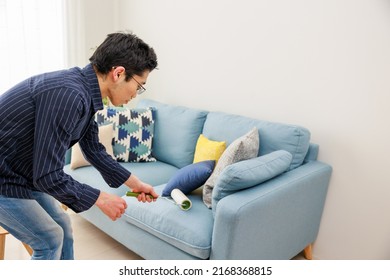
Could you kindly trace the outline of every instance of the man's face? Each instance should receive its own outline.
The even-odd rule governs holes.
[[[110,91],[109,99],[114,106],[118,106],[126,104],[132,99],[136,97],[139,91],[143,91],[143,85],[145,85],[150,71],[144,71],[141,76],[135,75],[127,81],[126,81],[125,77],[125,73],[118,77],[117,81],[114,84]]]

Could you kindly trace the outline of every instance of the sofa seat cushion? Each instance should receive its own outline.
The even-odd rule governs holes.
[[[141,180],[152,185],[159,185],[168,182],[171,177],[178,171],[178,168],[171,165],[163,162],[158,161],[156,162],[143,162],[135,163],[131,162],[127,163],[118,163],[123,166],[138,177]],[[100,174],[95,168],[91,166],[81,167],[72,171],[69,164],[64,167],[64,172],[68,174],[76,180],[82,183],[87,184],[91,186],[99,189],[103,191],[121,196],[125,194],[129,189],[127,186],[123,185],[118,188],[112,188],[108,186]]]
[[[138,203],[136,199],[132,197],[125,197],[128,206],[123,218],[130,223],[138,227],[193,256],[203,259],[209,258],[211,250],[211,242],[213,226],[213,216],[211,210],[206,207],[202,201],[201,192],[197,193],[195,192],[186,196],[192,201],[192,208],[186,212],[182,210],[170,200],[160,197],[156,202],[150,203]],[[155,187],[156,192],[161,194],[166,184]],[[134,242],[142,242],[142,240],[134,240]]]

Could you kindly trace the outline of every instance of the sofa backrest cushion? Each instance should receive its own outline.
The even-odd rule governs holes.
[[[317,160],[318,155],[319,151],[319,145],[314,143],[310,143],[308,151],[305,158],[304,162],[314,161]]]
[[[301,165],[304,160],[310,144],[310,133],[307,129],[300,126],[258,120],[242,116],[220,112],[209,112],[203,128],[203,135],[210,139],[218,141],[226,141],[228,145],[255,126],[259,131],[260,143],[259,156],[261,156],[275,151],[282,150],[289,152],[292,156],[292,160],[288,170],[291,170]]]
[[[152,146],[152,154],[156,159],[173,165],[179,168],[186,166],[193,163],[195,149],[198,138],[202,131],[205,120],[208,112],[206,111],[179,106],[165,104],[149,99],[142,99],[137,105],[138,108],[154,107],[156,109],[154,133],[154,138]]]

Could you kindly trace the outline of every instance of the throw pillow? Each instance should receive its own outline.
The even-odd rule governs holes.
[[[214,160],[217,162],[226,148],[226,142],[224,141],[214,141],[207,138],[202,134],[198,138],[195,150],[194,159],[194,163],[203,161],[208,160]]]
[[[213,172],[209,178],[205,183],[203,187],[203,201],[208,208],[211,208],[212,204],[212,191],[215,185],[216,180],[224,169],[228,166],[236,162],[257,157],[259,149],[259,135],[258,130],[255,126],[251,131],[232,142],[227,148],[222,155],[217,164]]]
[[[154,132],[155,114],[153,108],[142,108],[132,109],[125,107],[112,107],[108,106],[96,113],[96,120],[99,125],[110,123],[113,124],[114,129],[113,136],[114,139],[113,146],[114,155],[117,161],[122,162],[151,162],[156,160],[152,155],[152,144]]]
[[[107,153],[112,156],[113,159],[115,159],[113,152],[112,141],[112,134],[113,130],[112,128],[112,124],[101,126],[99,128],[99,141],[103,144],[105,148]],[[84,166],[89,166],[90,164],[84,157],[78,142],[72,148],[70,167],[71,169],[75,169]]]
[[[180,169],[168,182],[164,188],[162,194],[164,196],[169,196],[173,189],[180,189],[185,195],[191,192],[204,184],[207,179],[209,178],[213,171],[215,164],[215,160],[208,160],[191,164]]]
[[[227,166],[222,172],[218,178],[212,193],[212,204],[213,212],[215,212],[217,203],[223,198],[237,191],[255,186],[275,177],[286,171],[290,166],[292,159],[291,153],[283,150],[272,152],[266,155],[247,160],[241,161]]]

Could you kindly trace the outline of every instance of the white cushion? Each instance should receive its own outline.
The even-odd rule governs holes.
[[[100,126],[99,129],[99,140],[101,144],[105,147],[107,153],[114,159],[115,159],[113,152],[112,142],[113,134],[113,130],[112,123],[108,125]],[[84,166],[89,166],[90,164],[85,158],[81,150],[79,143],[76,143],[72,148],[70,167],[71,169],[75,169]]]

